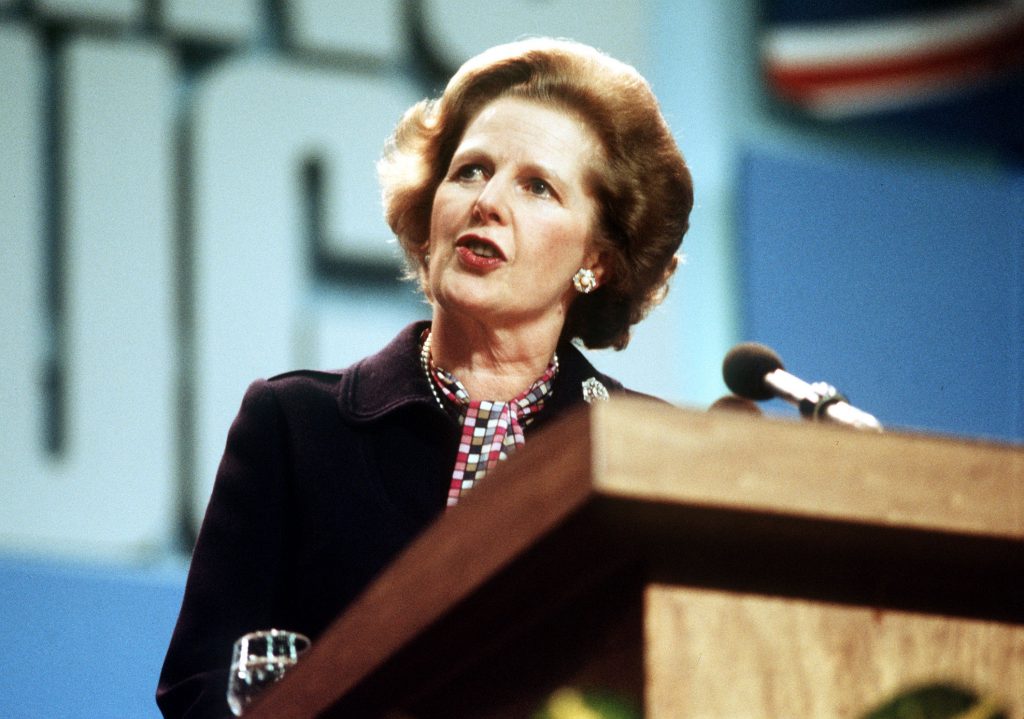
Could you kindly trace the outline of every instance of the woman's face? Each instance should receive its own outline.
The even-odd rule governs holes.
[[[525,327],[539,321],[560,330],[573,297],[572,276],[582,267],[592,267],[600,280],[602,270],[593,240],[597,225],[597,206],[584,184],[587,168],[604,156],[595,134],[572,115],[535,102],[514,98],[500,98],[487,105],[469,124],[453,156],[447,174],[437,188],[432,208],[427,290],[436,307],[502,328]]]

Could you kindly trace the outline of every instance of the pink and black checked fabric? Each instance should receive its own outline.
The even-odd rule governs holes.
[[[546,398],[551,394],[554,376],[557,372],[557,358],[555,358],[541,377],[523,393],[507,402],[481,400],[471,401],[465,388],[453,375],[439,367],[431,366],[431,376],[444,397],[459,410],[462,427],[462,432],[447,501],[447,507],[455,506],[464,492],[468,490],[501,460],[505,459],[515,448],[525,443],[523,430],[544,406]]]

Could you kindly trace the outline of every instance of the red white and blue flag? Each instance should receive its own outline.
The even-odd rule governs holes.
[[[898,116],[941,109],[945,126],[984,126],[982,133],[1016,152],[1024,146],[1024,0],[956,1],[930,0],[766,0],[767,22],[762,35],[761,56],[765,81],[775,98],[811,117],[832,121]],[[985,108],[968,105],[984,97]]]

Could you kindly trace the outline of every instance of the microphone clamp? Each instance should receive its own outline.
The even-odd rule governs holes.
[[[811,391],[800,402],[798,408],[802,416],[814,420],[823,419],[822,415],[829,406],[839,402],[847,402],[847,398],[834,387],[825,382],[814,382],[809,385]]]

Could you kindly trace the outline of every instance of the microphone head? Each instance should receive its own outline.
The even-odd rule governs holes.
[[[776,396],[764,380],[766,375],[776,370],[783,369],[782,361],[772,349],[759,343],[749,342],[736,345],[726,355],[723,362],[723,378],[728,388],[737,395],[754,400],[766,400]]]

